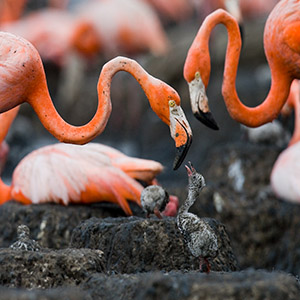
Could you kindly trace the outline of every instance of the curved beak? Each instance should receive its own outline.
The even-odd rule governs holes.
[[[170,130],[172,138],[174,139],[177,150],[173,165],[173,170],[178,169],[182,163],[187,153],[192,142],[192,132],[189,124],[181,107],[175,104],[173,107],[170,107]]]
[[[206,94],[205,87],[200,76],[195,78],[195,79],[188,83],[190,95],[190,99],[192,111],[195,117],[205,125],[211,128],[211,129],[218,130],[219,128],[210,111],[208,103],[208,99]]]

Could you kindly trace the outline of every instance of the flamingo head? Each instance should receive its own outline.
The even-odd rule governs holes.
[[[219,128],[210,111],[208,103],[208,98],[206,94],[206,87],[207,87],[210,75],[210,61],[208,49],[205,48],[203,51],[199,51],[199,46],[198,41],[199,40],[195,39],[189,50],[185,63],[184,68],[184,78],[188,84],[190,96],[191,108],[194,115],[197,119],[207,126],[217,131]],[[205,53],[203,56],[203,52]]]
[[[170,128],[171,137],[174,139],[177,151],[173,165],[174,170],[178,169],[185,157],[191,144],[192,140],[192,132],[189,124],[182,108],[180,104],[180,98],[177,92],[171,87],[162,81],[152,78],[151,86],[148,88],[146,93],[150,103],[151,107],[153,110],[163,122],[167,124]]]
[[[75,28],[71,39],[71,43],[76,50],[80,53],[86,56],[92,56],[98,53],[101,49],[101,43],[100,38],[96,30],[93,25],[88,22],[84,21],[80,21]]]
[[[189,166],[185,165],[185,167],[187,171],[189,182],[189,188],[199,191],[206,185],[204,177],[199,173],[198,173],[192,165],[190,161],[189,163]]]

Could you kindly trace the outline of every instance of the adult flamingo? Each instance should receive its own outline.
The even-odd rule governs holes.
[[[87,203],[104,201],[108,201],[119,204],[127,215],[133,215],[127,201],[130,200],[140,205],[140,198],[143,186],[134,179],[140,180],[148,184],[154,183],[156,175],[160,173],[163,168],[161,164],[155,161],[130,157],[111,147],[100,144],[92,143],[82,146],[59,143],[43,147],[30,153],[22,159],[15,169],[12,176],[12,182],[10,186],[6,185],[0,178],[0,205],[12,199],[25,204],[37,204],[49,202],[60,203],[67,205],[70,203]],[[19,109],[19,106],[0,114],[0,122],[1,126],[0,135],[0,143],[3,142],[6,135]]]
[[[85,20],[79,20],[66,10],[50,8],[45,8],[30,13],[20,19],[13,22],[6,23],[1,25],[1,30],[20,36],[32,43],[39,53],[43,61],[52,62],[60,66],[65,65],[71,52],[75,51],[85,58],[91,58],[100,53],[101,45],[97,32],[92,24]]]
[[[178,150],[174,162],[173,168],[176,169],[180,166],[187,152],[191,142],[192,133],[188,122],[180,105],[180,98],[176,91],[165,83],[151,76],[134,60],[123,57],[117,57],[108,62],[104,65],[100,74],[97,87],[98,95],[98,107],[94,116],[90,122],[83,126],[73,126],[64,121],[55,109],[48,90],[45,74],[40,56],[35,48],[29,42],[22,38],[5,32],[0,32],[1,53],[0,66],[0,112],[4,112],[27,101],[33,108],[44,126],[54,137],[63,142],[79,144],[83,144],[90,141],[102,132],[105,128],[111,112],[110,88],[112,79],[115,74],[120,71],[124,71],[129,73],[138,81],[145,93],[153,110],[163,122],[169,125],[172,138],[174,139]]]
[[[154,10],[148,4],[143,1],[137,0],[113,0],[95,1],[86,1],[79,4],[74,9],[76,15],[79,20],[85,20],[93,24],[97,32],[102,45],[103,45],[103,51],[106,55],[110,56],[114,53],[136,54],[142,51],[149,51],[155,55],[165,55],[169,49],[169,41],[161,22]]]
[[[210,59],[208,43],[211,32],[216,25],[222,23],[227,27],[229,43],[227,47],[222,90],[223,97],[228,111],[232,118],[245,125],[251,127],[257,127],[275,119],[280,112],[288,96],[291,83],[294,78],[300,78],[300,6],[300,1],[288,0],[282,0],[274,7],[267,20],[264,32],[264,43],[265,53],[271,70],[272,80],[271,88],[265,101],[256,107],[246,107],[239,99],[236,91],[235,82],[241,48],[241,41],[239,28],[237,22],[233,17],[223,10],[218,10],[209,15],[204,21],[197,34],[188,52],[184,68],[184,77],[188,83],[190,91],[191,104],[194,115],[205,124],[214,129],[219,129],[210,112],[208,101],[205,91],[209,81],[210,73]]]
[[[290,141],[288,148],[283,151],[279,156],[276,161],[273,167],[270,178],[271,186],[276,195],[281,198],[288,201],[296,203],[300,203],[299,175],[300,171],[300,163],[299,159],[300,149],[300,84],[298,80],[294,80],[291,87],[291,93],[289,98],[287,102],[283,108],[283,114],[290,113],[290,107],[294,108],[295,112],[294,131],[293,135]]]

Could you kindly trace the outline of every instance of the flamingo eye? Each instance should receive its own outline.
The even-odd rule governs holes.
[[[176,103],[175,102],[174,100],[170,100],[169,102],[169,106],[172,107],[174,107]]]
[[[200,72],[198,70],[195,74],[195,78],[198,79],[200,78]]]

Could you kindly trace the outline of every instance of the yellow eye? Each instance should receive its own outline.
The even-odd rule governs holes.
[[[200,72],[198,70],[195,74],[195,78],[198,79],[200,78]]]
[[[176,104],[174,100],[170,100],[169,102],[169,106],[172,107],[174,107]]]

